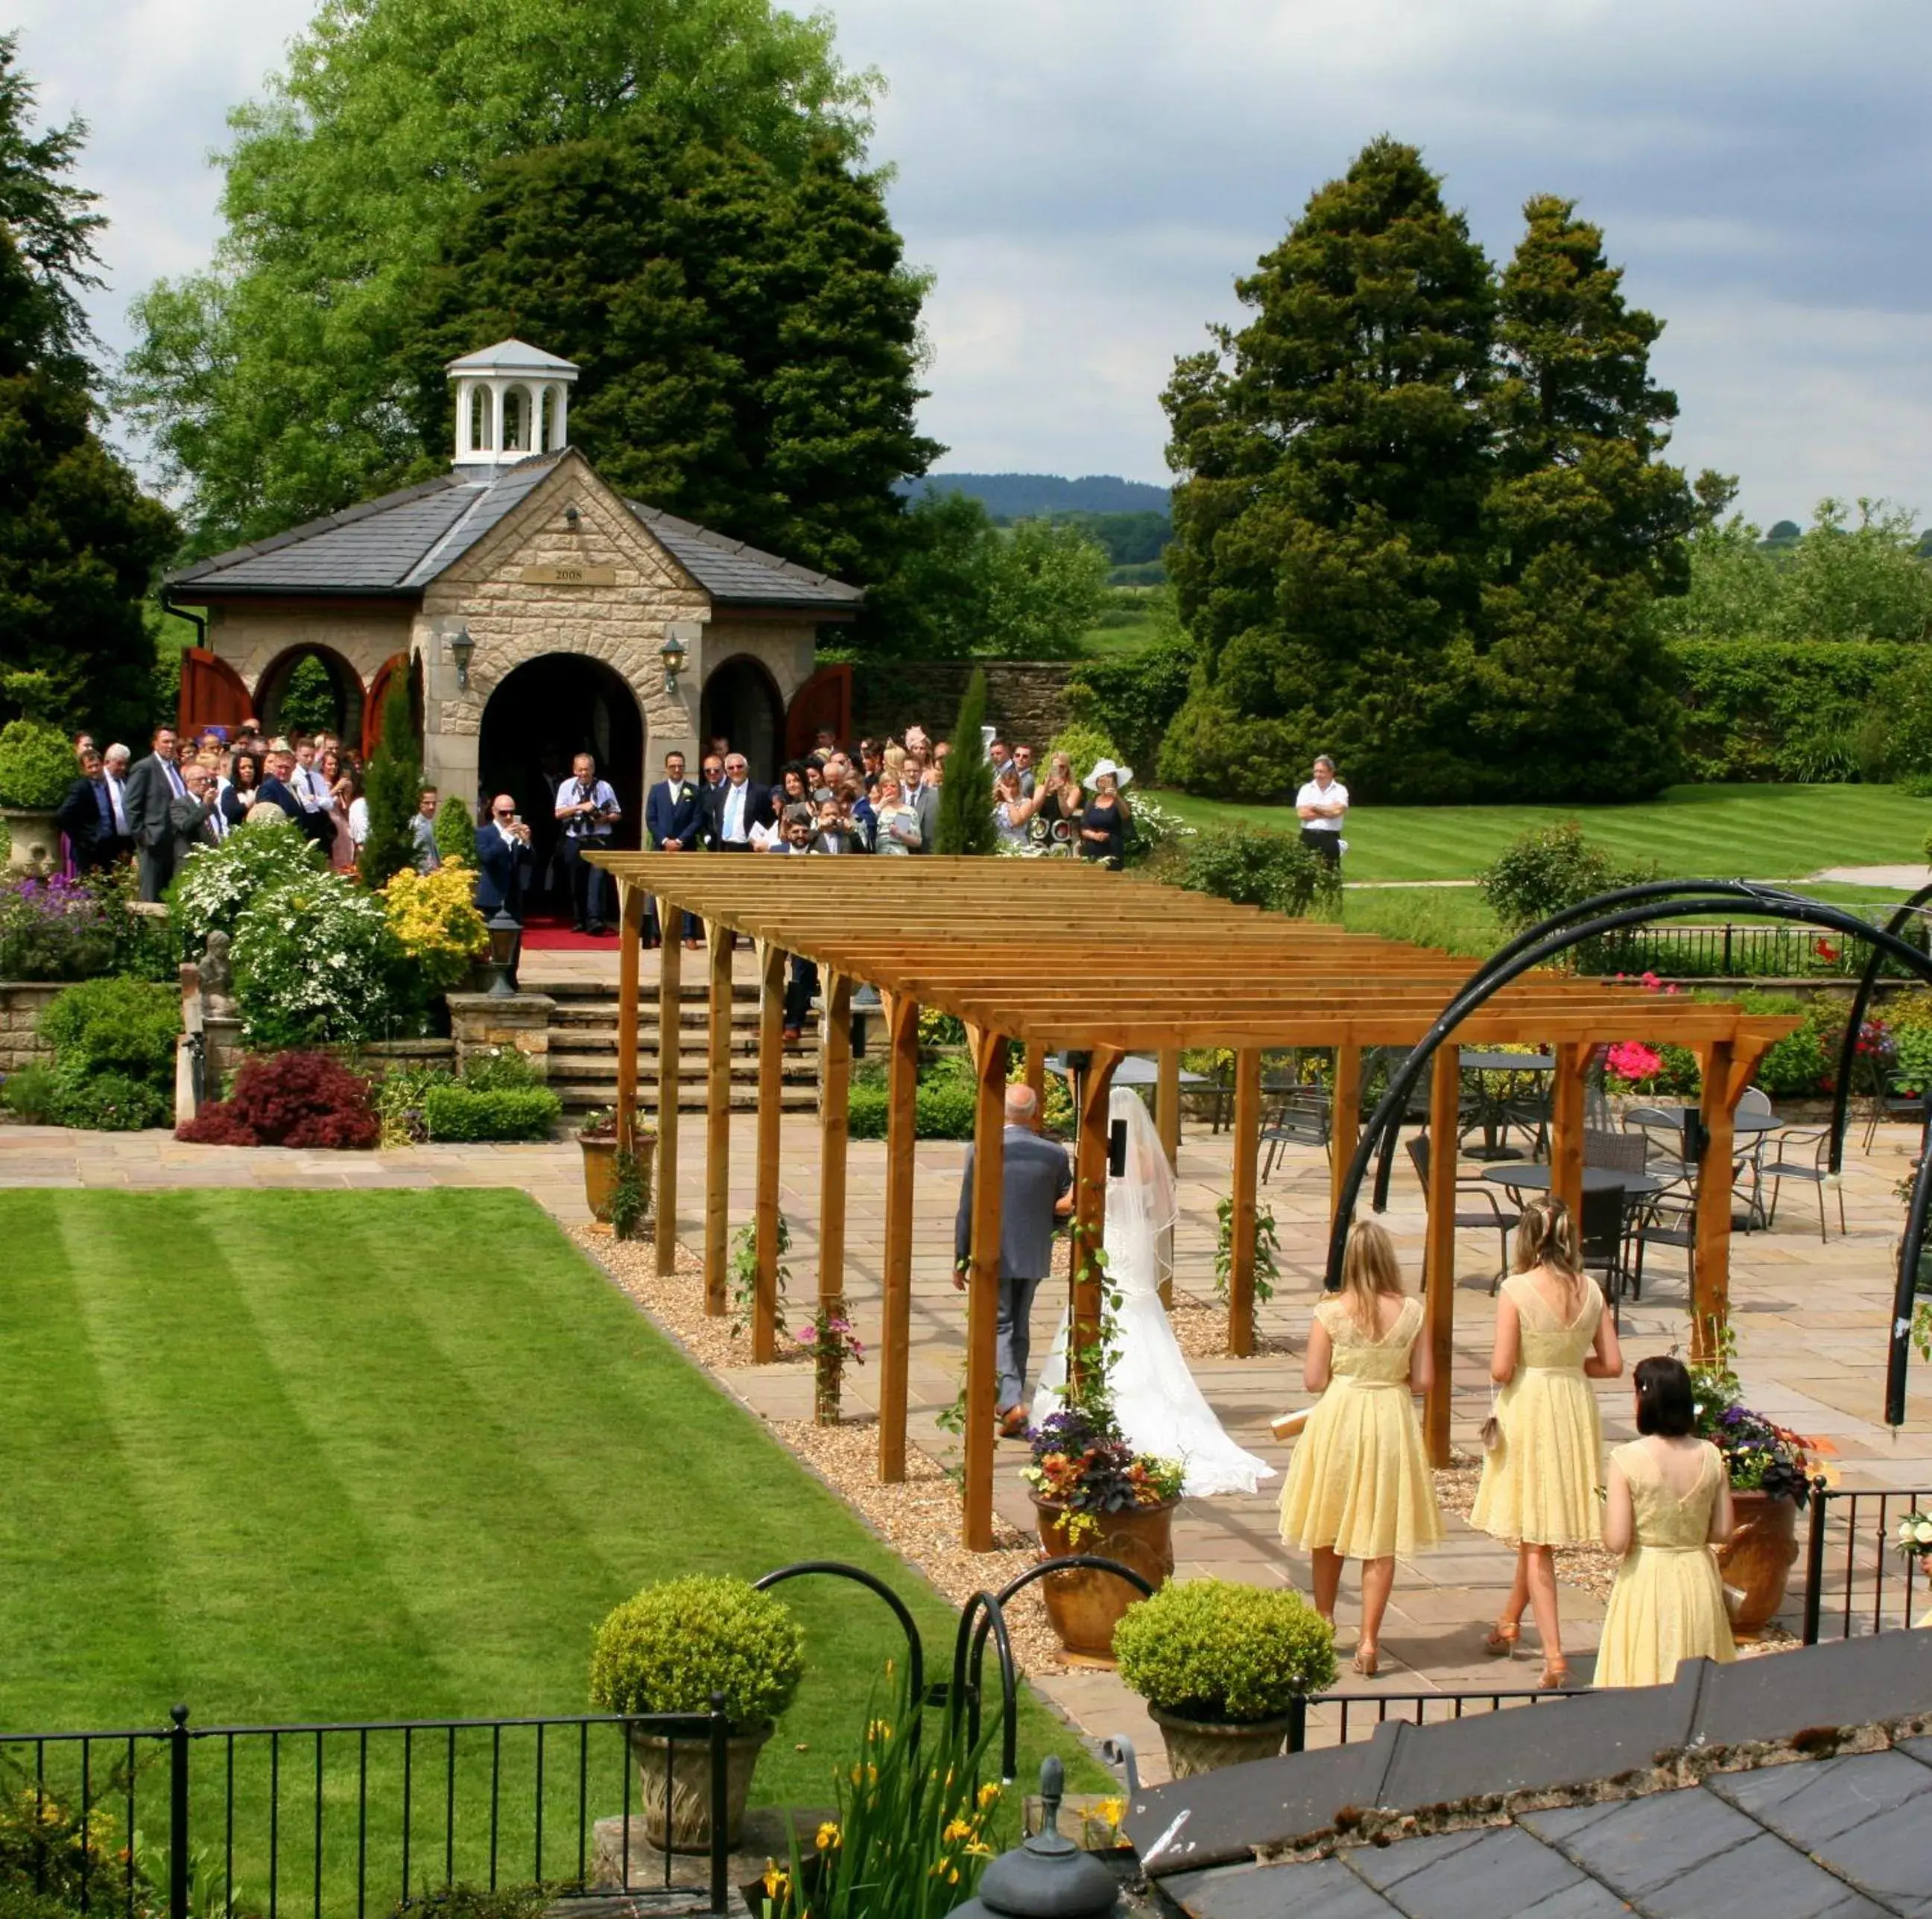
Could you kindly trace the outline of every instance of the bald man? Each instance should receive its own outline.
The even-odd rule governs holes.
[[[532,867],[530,827],[521,818],[512,796],[500,793],[491,800],[489,821],[476,829],[475,841],[478,869],[474,904],[487,918],[506,910],[520,925],[524,916],[524,902]],[[514,985],[521,952],[519,935],[508,972]]]

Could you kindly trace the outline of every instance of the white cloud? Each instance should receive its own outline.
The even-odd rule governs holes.
[[[1163,425],[1156,399],[1175,354],[1198,347],[1207,321],[1236,314],[1231,286],[1366,138],[1384,130],[1420,143],[1492,252],[1508,250],[1522,199],[1539,190],[1574,194],[1603,225],[1636,297],[1668,320],[1658,370],[1681,395],[1680,457],[1742,474],[1744,506],[1762,519],[1800,514],[1820,492],[1885,491],[1932,511],[1932,487],[1918,482],[1932,412],[1932,267],[1920,203],[1932,134],[1920,97],[1932,25],[1922,0],[1872,0],[1828,10],[1796,0],[832,0],[844,55],[886,74],[874,152],[898,167],[892,202],[912,258],[936,268],[927,428],[953,448],[948,464],[1162,476]],[[106,196],[112,291],[98,306],[103,334],[122,344],[126,301],[149,280],[205,261],[215,233],[219,175],[203,163],[234,101],[254,93],[311,10],[308,0],[21,0],[22,58],[55,117],[76,106],[94,124],[85,174]]]

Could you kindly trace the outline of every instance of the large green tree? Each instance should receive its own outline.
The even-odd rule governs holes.
[[[662,118],[637,117],[612,133],[544,148],[494,166],[424,283],[411,328],[417,418],[425,453],[442,457],[449,430],[443,364],[484,341],[514,334],[574,360],[581,370],[571,406],[571,438],[619,489],[796,560],[859,582],[877,579],[895,562],[904,505],[893,483],[922,472],[940,448],[915,431],[922,279],[906,269],[877,176],[862,172],[836,143],[819,142],[790,169],[734,141],[712,144]]]
[[[1163,398],[1172,427],[1168,460],[1179,475],[1169,571],[1203,657],[1200,680],[1167,736],[1161,766],[1182,783],[1258,799],[1291,791],[1316,751],[1335,753],[1358,788],[1388,796],[1432,798],[1460,787],[1471,649],[1484,571],[1489,427],[1480,403],[1490,381],[1496,295],[1487,261],[1414,148],[1384,137],[1367,146],[1343,177],[1318,189],[1292,232],[1237,289],[1255,316],[1238,334],[1222,329],[1214,349],[1180,361]]]
[[[550,0],[327,0],[262,100],[235,109],[222,203],[226,229],[209,271],[153,286],[136,308],[143,337],[128,359],[119,394],[185,493],[194,544],[202,551],[348,505],[424,466],[412,414],[404,330],[418,282],[493,160],[606,131],[640,112],[658,114],[717,142],[730,136],[785,170],[800,171],[822,140],[856,151],[873,82],[841,68],[824,17],[796,18],[764,0],[619,0],[558,7]]]
[[[1555,799],[1616,799],[1655,790],[1673,773],[1677,712],[1668,657],[1650,613],[1655,596],[1682,592],[1688,575],[1684,540],[1699,521],[1699,503],[1682,472],[1660,458],[1677,401],[1650,379],[1648,358],[1663,324],[1624,300],[1621,271],[1606,263],[1599,228],[1577,217],[1573,201],[1539,195],[1525,205],[1526,231],[1499,283],[1498,377],[1488,404],[1496,429],[1495,473],[1486,511],[1492,544],[1474,655],[1468,791]]]
[[[152,717],[154,653],[140,604],[155,569],[174,544],[176,529],[166,508],[148,497],[98,438],[81,292],[95,285],[93,238],[103,221],[92,209],[95,197],[69,178],[86,133],[79,119],[36,135],[32,127],[35,89],[16,66],[14,38],[0,35],[0,655],[14,681],[15,699],[0,696],[0,719],[30,703],[38,714],[70,726],[82,723],[134,736]]]

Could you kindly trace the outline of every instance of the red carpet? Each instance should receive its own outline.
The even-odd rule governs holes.
[[[616,952],[619,942],[615,932],[600,937],[573,932],[568,920],[555,915],[530,914],[525,924],[522,948],[524,952]]]

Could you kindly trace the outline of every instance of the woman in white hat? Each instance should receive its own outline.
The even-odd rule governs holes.
[[[1090,793],[1079,830],[1082,856],[1117,869],[1123,865],[1125,833],[1130,816],[1120,791],[1132,778],[1131,769],[1119,765],[1109,757],[1099,760],[1084,783]]]

